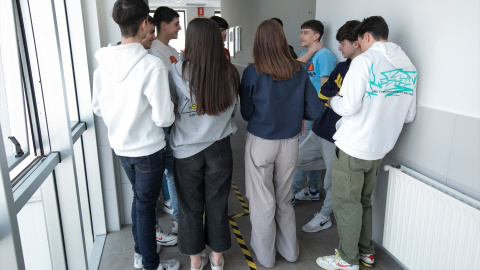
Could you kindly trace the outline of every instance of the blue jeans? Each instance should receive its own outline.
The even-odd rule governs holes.
[[[162,183],[162,176],[164,172],[165,160],[165,150],[161,150],[153,154],[147,156],[137,157],[130,157],[118,156],[119,159],[132,185],[132,189],[134,194],[131,213],[132,223],[132,232],[135,243],[135,252],[143,255],[142,261],[144,268],[148,270],[157,268],[159,264],[159,257],[156,252],[155,223],[156,215],[155,210]]]
[[[173,151],[170,145],[170,135],[167,128],[164,128],[165,133],[166,147],[166,153],[165,168],[162,185],[162,192],[164,201],[171,200],[171,204],[173,211],[173,215],[178,221],[178,199],[174,180],[173,165],[174,162]]]
[[[209,245],[214,252],[221,253],[227,250],[231,247],[231,240],[229,223],[228,218],[228,200],[232,178],[233,164],[232,151],[230,143],[230,137],[229,136],[216,142],[202,151],[190,157],[181,159],[175,159],[174,166],[175,180],[178,193],[179,207],[179,218],[178,247],[181,254],[188,255],[194,255],[198,254],[205,249],[205,245]],[[205,225],[202,224],[203,216],[205,212]]]
[[[303,186],[305,177],[307,177],[307,183],[311,190],[318,190],[319,184],[319,171],[304,171],[297,169],[296,168],[295,174],[293,179],[292,190],[294,195],[301,190],[302,186]],[[308,135],[312,128],[313,122],[314,121],[311,121],[305,120],[305,134],[299,137],[299,146]],[[303,153],[299,153],[300,156]]]

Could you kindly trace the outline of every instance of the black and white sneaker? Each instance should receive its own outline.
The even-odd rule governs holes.
[[[171,200],[166,200],[168,201],[162,201],[162,211],[168,214],[173,215],[173,210],[171,202]]]

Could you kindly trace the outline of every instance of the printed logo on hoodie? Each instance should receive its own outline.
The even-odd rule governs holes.
[[[378,96],[378,94],[384,94],[385,98],[392,96],[398,96],[403,93],[404,94],[413,95],[414,88],[416,84],[417,76],[417,71],[406,71],[400,68],[383,72],[381,72],[379,78],[374,74],[374,64],[372,63],[369,73],[369,79],[370,91],[366,90],[366,97],[370,98],[373,96]]]
[[[174,56],[170,56],[169,58],[172,64],[175,63],[177,63],[178,62],[176,58]]]
[[[184,101],[186,101],[185,105],[184,106],[180,112],[182,113],[180,114],[189,114],[191,116],[195,116],[196,114],[196,104],[191,104],[191,103],[189,99],[190,98],[184,97]]]

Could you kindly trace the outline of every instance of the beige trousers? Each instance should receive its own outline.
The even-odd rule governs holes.
[[[274,140],[266,140],[248,133],[246,142],[245,157],[246,195],[249,201],[250,217],[252,226],[251,241],[252,248],[256,255],[258,262],[266,267],[274,267],[276,251],[288,261],[293,262],[297,260],[299,253],[296,231],[295,213],[291,203],[292,193],[292,183],[298,155],[298,136],[290,139]]]

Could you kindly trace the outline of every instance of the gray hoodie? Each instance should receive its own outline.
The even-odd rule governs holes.
[[[173,102],[177,104],[177,112],[175,116],[175,122],[172,128],[170,141],[173,152],[174,158],[186,158],[196,154],[210,146],[215,142],[235,133],[237,128],[233,120],[236,110],[236,104],[237,100],[225,111],[216,116],[205,114],[201,115],[197,115],[194,97],[192,96],[193,100],[190,99],[189,83],[188,79],[184,82],[182,78],[182,65],[183,61],[172,64],[170,72],[170,89]]]

